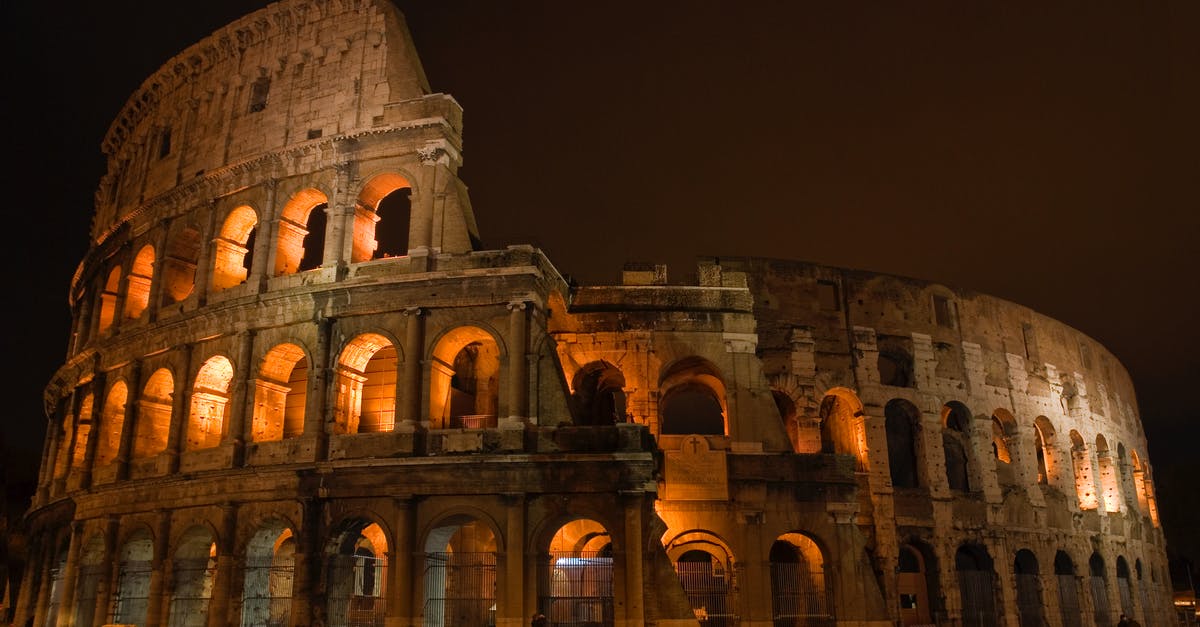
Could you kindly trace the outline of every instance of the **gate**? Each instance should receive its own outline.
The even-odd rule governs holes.
[[[540,605],[551,627],[611,627],[614,622],[614,609],[612,585],[612,558],[606,554],[595,552],[582,552],[563,556],[551,555],[544,565],[545,576],[541,588]]]
[[[386,560],[372,556],[354,555],[335,555],[330,557],[330,563],[327,575],[327,614],[329,627],[382,627],[386,610],[385,597],[383,593]]]
[[[293,569],[292,565],[275,565],[271,555],[247,560],[243,600],[242,627],[285,627],[289,623]]]
[[[678,578],[699,622],[705,627],[735,627],[740,621],[738,600],[737,571],[724,571],[719,562],[708,561],[680,561],[675,564]]]
[[[958,576],[963,608],[963,617],[962,624],[966,627],[996,627],[997,618],[994,599],[993,578],[991,572],[979,570],[958,570]]]
[[[1043,617],[1043,611],[1038,576],[1031,573],[1020,573],[1016,575],[1018,615],[1021,627],[1040,627],[1044,624]]]
[[[1082,627],[1082,610],[1079,598],[1077,581],[1075,575],[1061,574],[1057,576],[1060,607],[1060,611],[1063,627]]]
[[[496,555],[492,552],[426,552],[424,577],[425,587],[424,627],[494,627],[496,610]]]
[[[1102,576],[1094,575],[1090,577],[1090,589],[1092,594],[1094,623],[1096,627],[1110,627],[1110,616],[1109,601],[1105,582]]]
[[[150,561],[142,560],[128,560],[122,562],[119,571],[117,587],[111,614],[114,623],[125,624],[145,624],[149,601],[149,591],[152,568]]]
[[[770,566],[773,603],[773,620],[775,627],[833,627],[835,620],[829,609],[823,572],[811,570],[804,562],[772,562]]]
[[[195,558],[193,559],[176,559],[174,563],[175,579],[175,591],[171,596],[171,605],[170,614],[167,618],[169,627],[203,627],[208,624],[208,602],[212,595],[213,573],[217,566],[208,558]]]
[[[76,604],[74,624],[80,626],[88,626],[93,625],[97,600],[98,585],[103,573],[109,569],[103,564],[85,564],[80,567],[77,586],[78,595]]]

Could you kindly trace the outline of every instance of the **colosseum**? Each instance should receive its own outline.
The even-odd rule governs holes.
[[[461,168],[463,111],[452,96],[431,90],[402,16],[387,0],[282,0],[228,25],[170,59],[131,96],[102,141],[108,169],[98,185],[89,249],[69,286],[73,323],[66,359],[44,390],[48,427],[36,497],[26,519],[30,545],[14,625],[522,627],[540,612],[549,627],[769,627],[900,625],[1111,626],[1124,613],[1149,626],[1171,622],[1166,560],[1147,448],[1130,378],[1108,349],[1067,325],[1000,298],[907,278],[773,258],[700,258],[695,285],[670,284],[661,265],[629,264],[619,285],[575,285],[532,245],[483,250]]]

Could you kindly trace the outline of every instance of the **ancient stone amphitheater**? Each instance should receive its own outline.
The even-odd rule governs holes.
[[[552,626],[1111,625],[1122,612],[1148,625],[1168,624],[1169,588],[1147,449],[1129,376],[1102,345],[1061,323],[1002,299],[900,277],[769,259],[701,259],[697,285],[668,285],[661,266],[628,266],[619,286],[570,286],[540,250],[525,245],[482,251],[466,188],[459,179],[463,111],[451,96],[430,90],[401,14],[385,0],[284,0],[232,23],[172,58],[133,94],[102,141],[109,167],[99,186],[89,249],[69,288],[74,320],[67,358],[44,392],[49,425],[38,493],[27,518],[31,547],[14,625],[346,625],[520,627],[541,611]]]

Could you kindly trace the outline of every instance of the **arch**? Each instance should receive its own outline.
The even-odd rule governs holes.
[[[1099,498],[1092,475],[1092,467],[1086,444],[1077,430],[1071,430],[1068,437],[1071,443],[1071,449],[1072,465],[1075,482],[1075,489],[1079,508],[1084,511],[1097,509],[1099,505]]]
[[[1095,442],[1096,452],[1097,469],[1099,476],[1100,494],[1106,512],[1122,512],[1123,506],[1121,499],[1119,469],[1113,460],[1106,438],[1101,434],[1097,434]]]
[[[150,583],[154,553],[153,542],[149,531],[144,528],[138,528],[126,539],[119,552],[118,575],[114,597],[113,622],[119,624],[145,624],[147,615],[150,593]]]
[[[208,623],[208,613],[216,570],[217,546],[211,529],[204,525],[192,525],[185,530],[178,540],[171,564],[172,568],[173,589],[171,593],[168,619],[171,626],[188,627],[205,627]]]
[[[899,546],[897,570],[901,621],[903,625],[927,625],[933,623],[935,617],[942,611],[940,607],[941,598],[936,555],[930,545],[918,539],[912,539]]]
[[[1082,609],[1076,575],[1075,565],[1069,554],[1064,551],[1060,550],[1056,552],[1054,563],[1054,571],[1057,582],[1061,622],[1064,627],[1082,627]]]
[[[1014,437],[1017,433],[1017,424],[1015,419],[1010,413],[1003,409],[996,409],[992,415],[992,444],[993,454],[996,460],[1004,464],[1012,464],[1014,453],[1009,443],[1015,441]]]
[[[100,431],[96,449],[95,466],[102,466],[115,461],[120,445],[128,397],[128,389],[126,384],[122,379],[112,385],[106,395],[100,418]]]
[[[1144,513],[1150,511],[1149,502],[1150,502],[1147,483],[1146,470],[1137,452],[1131,450],[1131,471],[1133,482],[1133,489],[1136,495],[1137,506],[1140,511]]]
[[[255,381],[255,402],[251,438],[255,442],[275,441],[299,436],[304,432],[305,410],[308,382],[308,362],[304,349],[294,343],[282,343],[271,348],[260,361],[258,372],[259,376]]]
[[[76,599],[73,625],[89,626],[94,624],[97,594],[101,579],[107,579],[111,566],[105,558],[105,543],[101,534],[93,534],[83,542],[80,552],[79,567],[76,583]]]
[[[1134,615],[1133,594],[1132,582],[1130,569],[1127,561],[1122,555],[1118,555],[1116,561],[1116,579],[1121,613],[1131,617]]]
[[[1057,457],[1054,451],[1055,430],[1049,419],[1045,415],[1040,415],[1034,419],[1035,444],[1038,476],[1037,480],[1039,484],[1047,485],[1051,484],[1051,476],[1057,473]]]
[[[111,268],[99,298],[98,332],[103,333],[111,328],[116,316],[116,306],[121,280],[121,269],[119,266]]]
[[[720,370],[708,360],[698,356],[690,356],[677,360],[663,369],[659,378],[659,400],[660,434],[665,435],[728,435],[726,396],[726,390]]]
[[[867,457],[864,431],[861,423],[866,413],[861,402],[853,391],[841,387],[828,390],[823,397],[819,412],[821,427],[822,453],[848,454],[855,457],[857,470],[864,471],[867,467]]]
[[[539,577],[539,609],[548,617],[550,624],[589,624],[612,625],[614,620],[613,583],[613,556],[611,535],[603,524],[588,518],[574,518],[561,525],[550,540],[545,560],[541,566],[545,577]]]
[[[819,624],[832,624],[835,619],[830,599],[832,598],[825,575],[825,562],[824,553],[813,538],[802,532],[790,532],[780,535],[772,544],[769,551],[769,564],[772,600],[772,617],[776,627],[799,625],[815,622]]]
[[[1021,627],[1042,627],[1044,624],[1038,561],[1034,553],[1028,549],[1017,550],[1014,561],[1013,570],[1017,587],[1017,613]]]
[[[94,424],[93,414],[94,408],[94,395],[90,391],[83,396],[80,403],[76,423],[70,468],[83,468],[86,460],[86,453],[89,439],[93,436],[92,431]]]
[[[922,484],[919,474],[920,462],[919,450],[920,418],[921,414],[917,407],[907,400],[897,398],[888,402],[884,409],[886,434],[890,474],[893,486],[901,488],[915,488]]]
[[[296,543],[292,529],[279,519],[269,519],[262,524],[251,537],[246,546],[242,600],[242,627],[257,627],[263,625],[288,625],[289,621],[296,549]]]
[[[395,418],[398,363],[397,351],[392,340],[377,333],[363,333],[353,338],[343,349],[339,357],[336,373],[335,433],[365,433],[390,431],[394,428]]]
[[[424,545],[424,571],[425,579],[423,605],[426,627],[443,627],[462,624],[481,625],[496,624],[493,607],[495,603],[497,539],[492,527],[482,520],[466,514],[456,514],[442,519],[428,532]]]
[[[965,543],[958,548],[955,555],[955,568],[957,573],[962,609],[962,626],[967,627],[997,627],[997,605],[995,601],[993,562],[986,548],[980,544]]]
[[[194,292],[195,274],[201,247],[201,235],[199,229],[186,224],[171,235],[163,254],[161,276],[161,304],[166,305],[181,302]]]
[[[942,407],[942,439],[946,476],[949,488],[956,491],[971,492],[970,472],[971,456],[970,436],[971,413],[965,405],[957,401],[949,401]]]
[[[326,614],[329,624],[337,625],[350,624],[382,624],[386,611],[388,572],[387,558],[389,546],[385,532],[379,524],[367,518],[354,518],[341,522],[325,548]]]
[[[222,355],[215,355],[204,362],[196,375],[191,397],[191,404],[185,440],[185,450],[193,450],[216,447],[220,444],[228,409],[228,404],[230,397],[230,386],[233,376],[233,366],[229,359]]]
[[[274,275],[279,276],[317,268],[322,265],[327,221],[328,197],[318,189],[307,188],[295,192],[284,206],[279,220],[275,260]]]
[[[153,245],[144,245],[135,256],[129,275],[126,280],[125,315],[127,319],[138,319],[148,307],[155,260],[155,251]]]
[[[245,282],[253,262],[253,241],[259,219],[256,212],[249,205],[241,205],[229,212],[222,226],[218,237],[214,239],[214,262],[211,283],[214,292],[230,288]]]
[[[154,456],[166,450],[168,435],[170,428],[174,387],[174,377],[168,368],[158,368],[148,379],[138,403],[132,452],[132,458],[145,458]]]
[[[1109,597],[1106,582],[1106,571],[1104,558],[1098,552],[1094,552],[1089,559],[1089,582],[1093,605],[1093,616],[1094,624],[1098,627],[1107,627],[1111,621]]]
[[[498,405],[499,379],[502,348],[495,335],[478,326],[466,325],[452,328],[443,333],[433,347],[430,374],[429,419],[435,428],[452,428],[494,426],[499,409]]]
[[[572,400],[576,424],[585,426],[610,425],[625,421],[626,413],[625,379],[619,368],[605,361],[593,361],[585,365],[575,373],[572,383]]]
[[[406,255],[409,245],[409,229],[412,222],[410,200],[412,186],[405,177],[397,173],[388,172],[374,176],[365,184],[356,201],[353,228],[353,240],[350,263],[359,263],[383,255]]]

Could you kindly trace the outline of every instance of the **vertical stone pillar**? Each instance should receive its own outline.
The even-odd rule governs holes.
[[[120,567],[117,544],[119,527],[119,519],[115,516],[111,516],[107,519],[104,540],[105,558],[100,562],[111,564],[106,577],[101,577],[98,582],[93,617],[93,627],[97,627],[108,623],[111,600],[118,577]]]
[[[415,502],[410,498],[395,498],[396,514],[395,539],[388,558],[388,587],[389,597],[387,605],[386,627],[415,627],[415,618],[413,575],[416,571],[413,564],[415,548],[416,529]]]
[[[55,463],[57,455],[59,439],[61,435],[60,420],[63,413],[61,399],[60,400],[59,407],[48,419],[46,425],[46,433],[43,439],[43,448],[39,473],[38,485],[35,497],[37,505],[44,505],[48,499],[50,486],[53,480]]]
[[[102,428],[107,428],[102,423],[103,404],[106,400],[105,395],[105,387],[106,375],[99,367],[99,355],[97,355],[93,369],[94,374],[91,384],[93,402],[90,428],[84,454],[84,458],[80,472],[79,489],[87,489],[91,486],[92,474],[95,463]]]
[[[203,231],[200,235],[200,242],[207,243],[201,247],[197,258],[193,284],[193,291],[195,306],[201,307],[206,304],[210,286],[209,282],[214,261],[212,253],[215,248],[215,242],[216,236],[214,232],[216,222],[217,202],[214,200],[209,202],[206,211],[207,218]]]
[[[60,606],[57,615],[56,627],[74,627],[75,611],[77,600],[75,596],[77,585],[79,563],[83,540],[84,522],[79,520],[75,520],[70,523],[70,532],[67,557],[61,580],[62,589]]]
[[[622,492],[621,497],[624,511],[625,589],[625,627],[641,627],[644,623],[643,588],[643,557],[642,514],[643,494],[639,492]]]
[[[259,216],[252,263],[247,283],[253,286],[253,291],[258,292],[264,291],[269,273],[268,269],[274,255],[271,249],[275,239],[274,235],[277,227],[275,200],[278,180],[273,178],[263,182],[265,197],[263,209],[263,215]]]
[[[158,231],[156,235],[154,244],[155,258],[152,268],[152,273],[146,314],[150,322],[157,320],[161,303],[162,281],[162,273],[166,256],[166,249],[169,225],[164,219],[157,226]]]
[[[318,552],[319,540],[319,528],[322,504],[317,498],[307,497],[302,500],[303,520],[297,542],[294,565],[293,589],[290,622],[293,627],[303,627],[314,624],[318,612],[324,617],[323,600],[316,598],[316,588],[319,583],[320,557]]]
[[[355,204],[353,198],[347,198],[349,187],[352,167],[351,163],[339,163],[334,165],[335,174],[334,195],[328,199],[328,203],[322,267],[334,267],[336,275],[341,275],[351,258]]]
[[[40,572],[35,574],[38,582],[33,612],[33,620],[35,625],[44,625],[46,620],[53,581],[51,575],[54,564],[56,549],[56,543],[51,530],[45,530],[40,553]]]
[[[146,627],[157,627],[163,622],[164,614],[163,610],[164,596],[164,565],[169,563],[168,557],[170,526],[170,511],[159,509],[153,544],[152,566],[147,603]]]
[[[238,373],[229,405],[229,422],[223,433],[223,443],[232,447],[232,467],[239,467],[245,464],[245,450],[247,439],[247,425],[253,420],[254,394],[253,386],[255,366],[252,362],[255,333],[251,331],[243,331],[238,334],[237,348],[238,354],[234,370]]]
[[[167,463],[167,474],[171,475],[179,472],[180,462],[180,456],[184,447],[184,439],[188,422],[190,418],[190,402],[194,376],[191,360],[193,349],[193,344],[186,344],[181,348],[179,361],[182,367],[175,379],[176,385],[173,396],[173,403],[166,447]]]
[[[528,421],[528,363],[526,357],[528,338],[528,319],[525,302],[516,301],[508,304],[510,312],[509,321],[508,414],[506,421],[508,427],[522,426]]]
[[[129,465],[135,439],[137,409],[141,393],[141,363],[135,361],[130,370],[128,382],[128,394],[123,417],[119,446],[116,458],[117,467],[116,480],[121,481],[129,478]]]
[[[428,145],[418,150],[418,157],[422,166],[419,172],[419,186],[411,198],[409,238],[409,254],[419,250],[429,250],[433,245],[434,201],[438,192],[439,162],[445,151],[436,146]]]
[[[421,389],[424,349],[424,311],[419,308],[405,308],[406,324],[406,332],[404,346],[404,366],[403,379],[397,392],[399,421],[396,430],[412,432],[421,418]]]
[[[304,435],[314,439],[314,451],[316,462],[326,459],[328,444],[328,431],[326,424],[327,399],[331,376],[330,359],[332,329],[335,319],[322,317],[318,322],[318,333],[317,344],[310,370],[308,397],[306,406]]]
[[[213,581],[212,596],[208,603],[208,627],[219,627],[235,624],[239,622],[229,615],[229,601],[232,596],[241,592],[233,589],[234,548],[237,544],[237,503],[226,503],[221,506],[221,527],[217,540],[217,571]]]
[[[504,568],[498,608],[501,610],[496,618],[496,627],[523,627],[526,619],[525,596],[525,573],[526,499],[524,493],[503,494],[503,498],[506,508],[506,548],[504,556]]]

